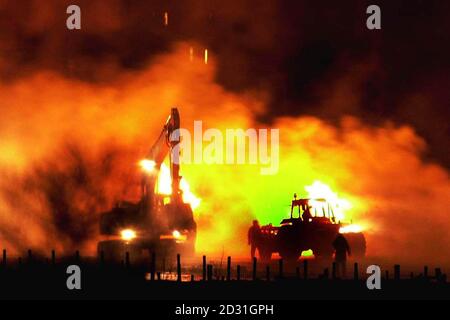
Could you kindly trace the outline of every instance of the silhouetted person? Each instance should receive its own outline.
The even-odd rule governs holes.
[[[310,206],[305,206],[304,213],[303,211],[302,217],[303,221],[309,222],[309,221],[312,217],[312,215],[310,211]]]
[[[249,228],[248,233],[248,243],[251,247],[251,258],[253,259],[255,256],[256,250],[259,243],[260,238],[261,234],[261,229],[257,220],[253,220],[253,225]]]
[[[336,271],[341,277],[345,277],[346,275],[346,266],[347,254],[351,256],[351,252],[350,247],[346,239],[345,238],[342,234],[338,234],[338,235],[335,239],[332,244],[334,248],[335,252]]]

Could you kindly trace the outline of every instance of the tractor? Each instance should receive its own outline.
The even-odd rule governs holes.
[[[260,234],[257,244],[257,249],[262,260],[270,260],[272,253],[277,253],[284,259],[290,261],[296,261],[301,256],[303,251],[312,250],[315,257],[331,258],[334,251],[332,244],[339,233],[346,233],[343,234],[350,246],[353,256],[358,257],[364,257],[366,249],[366,242],[363,232],[347,232],[345,227],[350,225],[342,223],[335,218],[333,207],[324,199],[298,199],[295,194],[291,204],[290,218],[281,220],[280,226],[266,225],[261,227]],[[297,216],[294,212],[297,207]]]

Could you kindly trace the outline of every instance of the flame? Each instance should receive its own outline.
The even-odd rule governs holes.
[[[204,52],[204,63],[207,64],[208,64],[208,49],[205,49]]]
[[[347,225],[340,228],[339,232],[342,234],[349,233],[358,233],[363,231],[363,229],[360,225],[352,224],[351,225]]]
[[[158,56],[144,69],[122,74],[105,83],[75,81],[73,77],[65,78],[61,73],[33,72],[15,81],[1,81],[2,113],[0,120],[0,226],[0,239],[5,247],[16,253],[26,246],[46,253],[51,245],[57,250],[68,253],[78,250],[95,253],[98,237],[97,216],[91,219],[89,213],[107,211],[118,199],[139,198],[139,188],[127,188],[128,181],[139,181],[141,175],[131,176],[130,167],[149,145],[149,138],[157,136],[171,106],[180,105],[184,126],[192,132],[193,120],[202,120],[206,127],[219,129],[236,128],[268,127],[268,123],[260,123],[272,98],[268,92],[230,91],[214,81],[217,77],[215,64],[210,60],[206,69],[202,58],[191,61],[185,56],[192,44],[180,44],[171,52]],[[369,255],[390,258],[438,263],[446,258],[441,251],[450,249],[448,206],[450,181],[447,169],[426,160],[421,156],[427,145],[411,126],[388,123],[376,126],[353,117],[342,117],[335,125],[315,117],[301,115],[271,119],[270,128],[280,128],[280,169],[278,175],[261,177],[258,167],[247,165],[183,165],[183,171],[196,195],[201,197],[201,205],[195,210],[198,229],[196,250],[209,255],[220,254],[220,248],[226,248],[226,254],[247,256],[246,235],[251,220],[255,218],[263,224],[278,223],[294,188],[310,184],[316,179],[329,183],[339,197],[350,200],[352,208],[344,211],[346,220],[356,219],[364,225],[370,245]],[[359,76],[351,71],[335,79],[320,96],[317,107],[335,112],[350,103],[360,103]],[[104,66],[105,75],[115,74],[115,63],[110,70]],[[193,48],[202,54],[205,44],[200,43]],[[345,188],[345,195],[335,188],[336,184]],[[26,232],[18,232],[25,221],[27,226]],[[407,254],[412,245],[415,255]],[[72,221],[68,225],[60,221]],[[74,100],[73,92],[79,93]]]
[[[169,16],[168,12],[164,12],[164,26],[168,27],[167,26],[169,25]]]
[[[345,216],[344,212],[352,208],[351,204],[348,200],[339,198],[337,193],[333,192],[329,186],[321,182],[316,180],[312,185],[304,187],[308,194],[308,198],[315,199],[325,199],[331,206],[336,217],[338,221],[344,220]],[[313,208],[318,210],[321,209],[321,204],[317,201],[311,201]]]
[[[331,207],[337,220],[338,221],[342,221],[346,218],[344,213],[352,208],[351,202],[346,199],[341,198],[327,185],[321,182],[316,180],[312,185],[304,187],[308,194],[308,198],[315,199],[325,199],[326,201]],[[340,233],[358,233],[363,231],[363,227],[359,225],[355,224],[349,224],[351,225],[346,225],[340,228]],[[317,212],[321,212],[324,205],[324,203],[320,201],[308,201]]]
[[[194,210],[195,209],[200,205],[201,199],[197,197],[191,192],[190,187],[187,181],[183,178],[182,178],[180,182],[180,187],[183,192],[183,201],[190,204],[192,209]]]
[[[170,169],[163,163],[160,168],[159,174],[158,176],[157,193],[164,195],[172,195],[172,191]],[[180,188],[183,193],[183,201],[190,204],[192,209],[194,210],[200,206],[201,199],[197,197],[191,192],[190,187],[188,183],[185,178],[182,178],[180,182]]]
[[[190,47],[189,52],[189,58],[190,62],[192,62],[194,58],[194,51],[193,47]]]

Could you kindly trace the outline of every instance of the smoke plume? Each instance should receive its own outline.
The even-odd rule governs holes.
[[[267,111],[268,92],[251,90],[239,93],[231,92],[216,82],[217,61],[213,59],[206,65],[198,56],[192,62],[189,55],[190,44],[178,43],[170,52],[154,57],[142,70],[123,72],[109,83],[95,83],[76,80],[50,71],[39,72],[0,84],[1,107],[0,134],[0,240],[4,247],[19,252],[29,248],[45,253],[54,248],[68,254],[78,249],[93,255],[98,237],[98,214],[123,198],[136,199],[139,195],[139,170],[137,165],[157,136],[172,106],[179,106],[183,128],[192,129],[193,120],[202,120],[205,128],[280,128],[280,169],[275,176],[262,176],[257,165],[183,165],[182,172],[192,190],[202,201],[195,214],[199,229],[197,248],[201,253],[243,255],[247,254],[246,231],[252,219],[257,218],[263,223],[277,223],[286,216],[293,193],[304,194],[304,187],[318,180],[326,183],[343,198],[348,199],[353,205],[346,218],[366,227],[369,255],[404,261],[446,261],[441,253],[450,250],[450,240],[446,235],[450,225],[448,214],[450,187],[448,172],[444,168],[422,159],[427,145],[411,126],[386,122],[381,125],[373,125],[351,116],[342,116],[337,123],[330,123],[313,116],[277,117],[269,124],[256,120]],[[360,104],[362,92],[352,90],[343,98],[342,91],[357,83],[372,66],[368,63],[334,80],[322,95],[322,107],[339,108],[344,104]]]

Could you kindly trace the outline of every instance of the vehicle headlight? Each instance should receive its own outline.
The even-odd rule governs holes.
[[[123,230],[122,230],[120,234],[121,234],[121,238],[126,241],[130,241],[136,238],[136,232],[134,230],[130,229],[125,229]]]

